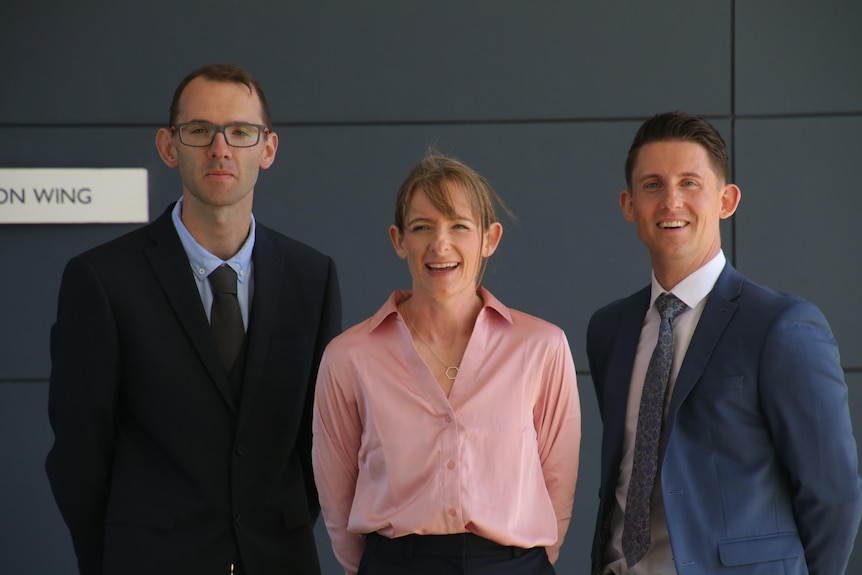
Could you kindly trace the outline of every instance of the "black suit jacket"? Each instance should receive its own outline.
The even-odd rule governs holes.
[[[254,251],[254,292],[250,313],[241,402],[233,400],[186,254],[172,223],[169,209],[151,224],[71,259],[63,274],[56,324],[52,327],[49,414],[56,439],[45,464],[55,498],[69,528],[82,575],[226,574],[239,551],[249,575],[279,573],[320,573],[312,530],[319,508],[310,462],[312,389],[323,348],[340,330],[342,308],[333,260],[258,223]]]

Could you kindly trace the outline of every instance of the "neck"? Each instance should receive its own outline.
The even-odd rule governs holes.
[[[719,247],[709,253],[704,257],[688,261],[681,261],[678,259],[669,259],[669,260],[653,257],[652,260],[653,272],[658,282],[665,291],[669,291],[686,278],[708,263],[718,254]]]
[[[483,304],[481,297],[477,294],[473,294],[469,299],[459,302],[427,300],[413,296],[399,305],[399,311],[408,317],[414,328],[419,330],[422,335],[429,343],[447,346],[465,337],[469,339],[474,325]]]
[[[215,207],[203,210],[195,208],[195,204],[185,199],[183,203],[181,214],[181,220],[194,239],[209,252],[225,261],[231,258],[237,253],[248,238],[251,220],[251,209],[242,209],[238,206]]]

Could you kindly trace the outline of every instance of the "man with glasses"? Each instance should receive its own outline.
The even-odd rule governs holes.
[[[183,196],[151,224],[70,260],[63,275],[57,319],[51,333],[50,419],[56,438],[45,465],[57,503],[70,530],[81,574],[127,575],[320,574],[312,528],[319,510],[310,462],[312,389],[323,348],[340,329],[341,305],[333,260],[256,222],[251,209],[259,170],[272,166],[278,145],[262,88],[247,72],[235,66],[211,65],[191,72],[177,88],[171,107],[169,127],[158,130],[155,144],[164,163],[179,170]]]

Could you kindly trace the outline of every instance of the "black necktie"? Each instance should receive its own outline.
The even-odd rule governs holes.
[[[242,345],[245,334],[241,311],[237,297],[237,273],[227,265],[221,265],[208,276],[213,290],[213,301],[211,309],[211,324],[216,344],[223,361],[226,371],[230,372]]]
[[[636,565],[650,546],[650,500],[657,472],[658,450],[666,392],[673,360],[673,320],[686,309],[687,305],[672,294],[661,294],[655,302],[661,317],[658,339],[647,369],[638,416],[632,472],[627,494],[622,543],[624,555],[629,568]]]

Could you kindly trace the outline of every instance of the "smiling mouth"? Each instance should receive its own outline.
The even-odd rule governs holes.
[[[461,264],[453,262],[454,263],[429,263],[425,266],[432,271],[448,271],[456,268]]]
[[[662,229],[677,229],[685,227],[688,225],[688,222],[677,220],[675,221],[666,221],[658,223],[658,227]]]

